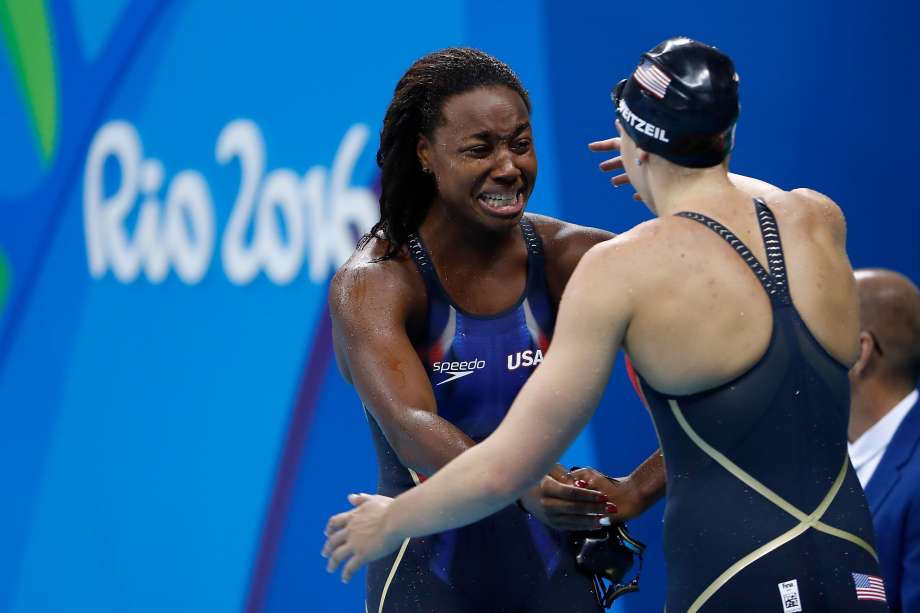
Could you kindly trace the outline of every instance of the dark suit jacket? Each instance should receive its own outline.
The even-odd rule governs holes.
[[[872,513],[881,568],[885,582],[887,598],[892,612],[920,613],[920,402],[915,402],[892,438],[878,466],[867,484],[865,493]]]

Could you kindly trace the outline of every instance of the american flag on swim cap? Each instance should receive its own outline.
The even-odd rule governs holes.
[[[880,577],[856,573],[851,573],[853,577],[857,598],[857,600],[873,600],[885,602],[886,598],[884,583]]]
[[[633,76],[642,87],[660,99],[664,97],[668,86],[671,81],[670,77],[654,64],[648,61],[643,61],[637,68]]]

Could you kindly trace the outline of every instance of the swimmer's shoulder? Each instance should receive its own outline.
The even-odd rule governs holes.
[[[841,246],[845,245],[846,231],[845,218],[841,209],[834,200],[822,193],[808,188],[797,188],[789,191],[773,191],[765,201],[778,217],[781,227],[784,220],[793,222],[799,229],[818,239],[822,238]]]
[[[694,232],[688,232],[688,220],[678,216],[663,216],[642,222],[609,240],[592,247],[583,259],[583,265],[590,268],[590,274],[584,277],[596,280],[598,289],[615,293],[628,292],[637,302],[643,302],[647,296],[657,298],[673,295],[673,288],[681,285],[689,274],[696,272],[699,261],[699,236]]]
[[[760,198],[768,200],[779,192],[783,192],[782,189],[763,180],[730,172],[729,176],[730,180],[735,187],[746,193],[753,198]]]
[[[615,237],[613,233],[605,230],[571,223],[547,216],[529,213],[527,217],[531,222],[543,242],[549,289],[557,303],[564,287],[578,263],[587,251],[596,245]]]
[[[633,276],[648,277],[643,269],[662,270],[661,264],[669,262],[671,258],[664,246],[671,244],[669,237],[677,238],[681,235],[679,226],[673,223],[674,219],[665,217],[648,220],[638,224],[628,230],[592,247],[584,259],[603,274],[614,274],[620,280]]]
[[[362,241],[346,262],[341,265],[332,278],[328,296],[330,311],[334,321],[338,319],[351,319],[368,317],[381,319],[384,315],[407,316],[424,310],[426,297],[424,283],[414,263],[405,248],[390,258],[383,258],[386,252],[387,242],[380,238],[371,237],[369,241]]]
[[[344,378],[351,383],[347,356],[352,350],[375,351],[378,344],[367,342],[357,343],[348,340],[376,338],[393,339],[418,326],[419,317],[424,317],[426,296],[423,283],[405,249],[392,258],[380,260],[386,251],[386,242],[378,237],[361,242],[347,261],[340,266],[330,282],[328,304],[332,322],[333,340],[337,364]]]
[[[580,225],[568,222],[553,217],[537,214],[529,213],[525,216],[530,220],[543,241],[545,249],[557,251],[561,249],[580,249],[582,254],[596,244],[614,237],[614,233],[598,228]]]
[[[580,260],[572,277],[573,290],[589,297],[593,304],[606,305],[602,310],[609,310],[611,317],[615,314],[631,317],[638,299],[645,295],[651,283],[661,284],[651,277],[661,276],[661,265],[652,263],[659,256],[646,253],[649,248],[662,251],[659,238],[663,230],[657,219],[642,223],[620,234],[591,246]]]
[[[804,188],[798,188],[787,191],[760,179],[734,174],[729,175],[733,184],[738,188],[754,198],[761,198],[775,212],[781,226],[784,220],[804,227],[802,228],[812,234],[826,234],[828,238],[841,244],[845,241],[845,219],[839,206],[829,197],[815,190]]]

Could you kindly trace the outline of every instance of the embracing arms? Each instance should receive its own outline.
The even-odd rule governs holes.
[[[471,523],[513,502],[548,471],[589,420],[602,393],[631,316],[630,295],[610,279],[628,281],[628,269],[611,266],[610,250],[616,248],[616,240],[589,250],[567,285],[560,307],[553,342],[545,360],[526,383],[499,428],[483,442],[457,457],[429,480],[392,501],[380,496],[355,495],[351,499],[358,508],[331,518],[327,530],[329,537],[325,549],[331,571],[347,559],[342,579],[346,580],[362,565],[395,549],[403,539],[432,533]],[[560,484],[571,498],[596,503],[603,498],[599,492]]]
[[[413,318],[422,320],[425,312],[424,290],[414,270],[408,275],[397,261],[381,263],[348,264],[337,273],[330,287],[329,298],[337,360],[343,375],[353,383],[369,413],[378,425],[403,465],[424,476],[432,475],[449,461],[475,445],[474,441],[455,425],[438,415],[436,400],[425,369],[409,338]],[[521,503],[539,520],[559,530],[594,530],[606,509],[603,503],[586,504],[566,497],[562,482],[574,483],[577,478],[568,475],[562,466],[556,465],[547,470],[548,475],[521,495]]]

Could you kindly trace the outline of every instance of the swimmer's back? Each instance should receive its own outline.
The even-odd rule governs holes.
[[[606,277],[613,280],[603,290],[628,294],[633,315],[624,343],[636,367],[653,387],[663,392],[684,395],[718,386],[747,371],[764,354],[772,334],[770,301],[750,269],[725,241],[703,226],[686,218],[670,216],[647,222],[595,249],[616,252],[616,269]],[[787,265],[791,298],[807,327],[832,357],[847,366],[857,357],[858,313],[853,275],[845,251],[845,223],[839,208],[827,197],[809,190],[780,191],[769,189],[763,198],[776,217]],[[683,209],[705,214],[732,230],[750,249],[759,262],[767,264],[763,241],[749,195],[739,191],[733,202],[690,202]]]
[[[683,222],[682,235],[670,224],[657,232],[657,244],[671,249],[671,262],[658,261],[663,279],[677,267],[684,275],[671,277],[671,293],[661,291],[657,303],[640,302],[628,330],[638,338],[650,333],[641,326],[654,325],[658,333],[637,350],[645,362],[636,369],[664,453],[668,493],[664,535],[668,575],[668,609],[684,611],[884,611],[883,602],[868,606],[858,600],[858,578],[879,575],[870,515],[846,451],[846,428],[849,404],[846,352],[857,332],[846,327],[847,301],[856,299],[842,275],[852,278],[842,246],[842,217],[831,207],[841,224],[838,236],[822,235],[820,206],[830,206],[829,201],[801,202],[811,194],[776,194],[773,207],[743,198],[735,209],[713,205],[705,213],[695,210],[677,212],[669,222]],[[806,320],[798,303],[808,304],[811,322]],[[642,286],[637,300],[648,300],[648,286]],[[657,369],[661,381],[654,382],[648,371]],[[756,231],[747,231],[753,218]],[[795,259],[809,259],[797,267]],[[661,368],[675,370],[662,376]]]

